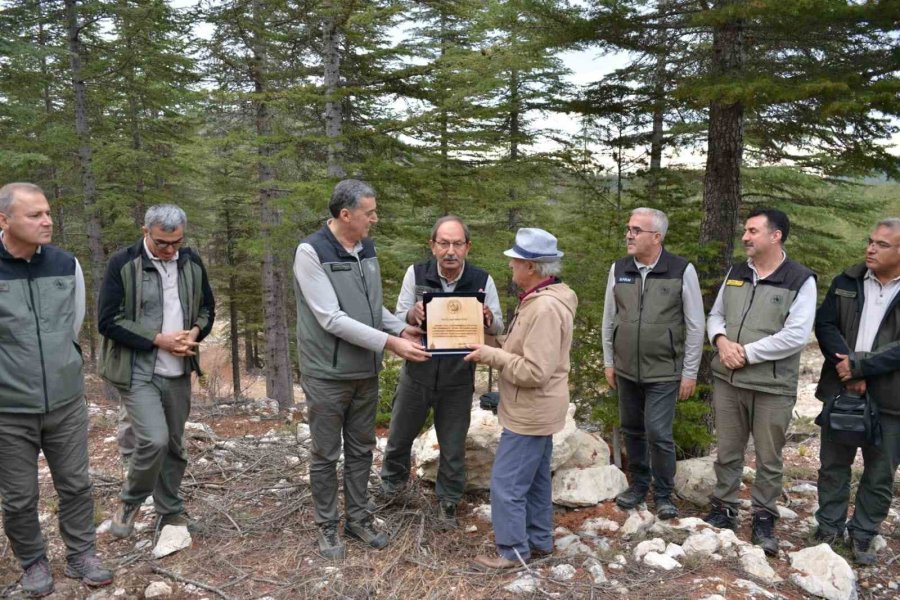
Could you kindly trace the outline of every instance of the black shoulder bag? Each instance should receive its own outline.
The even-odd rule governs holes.
[[[822,442],[827,441],[849,446],[861,447],[866,446],[880,446],[882,439],[882,431],[876,402],[867,392],[861,396],[842,389],[839,393],[826,401],[822,411],[814,422],[822,428]]]

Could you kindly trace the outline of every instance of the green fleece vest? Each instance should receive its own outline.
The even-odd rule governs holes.
[[[73,255],[53,246],[45,245],[28,261],[13,257],[0,244],[0,413],[46,413],[83,398],[83,363],[74,332],[75,315],[75,259]]]
[[[631,255],[614,262],[614,284],[613,291],[616,308],[616,315],[613,333],[614,368],[617,375],[633,381],[646,383],[676,381],[681,378],[684,355],[685,329],[682,293],[684,272],[689,264],[687,260],[663,250],[655,266],[646,276],[643,286],[641,275]]]
[[[746,262],[732,268],[724,284],[723,299],[727,339],[745,345],[775,334],[783,328],[793,302],[806,280],[816,276],[810,269],[787,258],[774,273],[754,284],[752,271]],[[794,354],[778,361],[765,361],[732,371],[721,363],[717,351],[713,356],[711,364],[714,376],[726,381],[737,387],[773,394],[792,396],[796,394],[801,350]]]
[[[339,301],[340,307],[348,316],[377,330],[382,330],[382,286],[380,269],[373,242],[367,238],[362,241],[363,248],[356,257],[344,249],[325,224],[322,229],[304,239],[301,243],[310,244],[314,249]],[[294,285],[297,304],[297,328],[300,370],[302,374],[323,379],[346,380],[371,378],[378,375],[382,367],[383,351],[374,351],[352,344],[333,335],[320,326],[294,278]]]

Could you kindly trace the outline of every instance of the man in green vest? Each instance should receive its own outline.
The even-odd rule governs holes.
[[[617,505],[628,510],[643,503],[652,481],[657,515],[661,520],[677,517],[677,508],[671,500],[676,466],[673,427],[676,400],[688,399],[694,392],[701,354],[704,322],[702,298],[696,271],[688,261],[665,250],[663,244],[668,228],[668,218],[661,210],[638,207],[632,211],[625,233],[627,256],[615,261],[611,267],[606,290],[602,333],[606,379],[611,388],[618,390],[620,419],[626,447],[631,485],[615,498]]]
[[[112,521],[111,534],[124,539],[132,534],[140,505],[152,494],[160,525],[193,526],[185,512],[180,486],[187,464],[187,453],[183,443],[184,427],[190,411],[192,372],[200,373],[198,344],[212,329],[215,313],[214,299],[205,268],[197,252],[183,245],[187,220],[184,211],[176,205],[152,205],[145,213],[142,237],[133,245],[121,249],[110,258],[99,297],[98,328],[102,336],[100,375],[119,390],[130,421],[135,443],[120,496],[121,502]]]
[[[25,593],[33,598],[51,594],[54,585],[38,515],[38,455],[43,452],[58,496],[59,531],[66,549],[65,575],[95,587],[112,583],[113,573],[101,564],[95,552],[94,506],[88,456],[88,413],[84,395],[82,359],[78,338],[85,312],[85,289],[82,271],[75,256],[50,244],[53,225],[49,204],[41,188],[31,183],[11,183],[0,188],[0,381],[0,483],[4,528],[13,553],[25,572],[20,582]]]
[[[387,534],[377,528],[368,510],[367,487],[375,443],[375,421],[379,392],[378,374],[382,367],[383,351],[388,350],[409,361],[426,361],[430,356],[420,342],[421,330],[400,320],[383,306],[381,274],[374,243],[368,236],[370,227],[378,221],[375,191],[363,181],[348,179],[336,184],[329,205],[330,218],[321,229],[302,240],[294,254],[294,284],[297,306],[297,327],[301,384],[306,397],[312,441],[310,475],[320,553],[327,558],[343,558],[346,551],[338,533],[337,465],[343,444],[344,468],[345,534],[358,539],[376,549],[384,548],[389,542]]]
[[[808,268],[787,258],[783,247],[789,235],[789,219],[783,212],[775,209],[754,209],[746,221],[742,239],[748,261],[731,267],[721,287],[707,322],[708,337],[715,349],[711,365],[714,377],[713,399],[718,446],[715,468],[717,482],[711,498],[712,510],[704,519],[712,525],[735,530],[737,526],[738,498],[747,440],[752,433],[756,457],[756,475],[751,492],[753,517],[752,540],[771,556],[777,555],[779,545],[773,531],[779,512],[776,503],[782,492],[782,449],[795,402],[801,351],[809,340],[816,309],[816,275]]]

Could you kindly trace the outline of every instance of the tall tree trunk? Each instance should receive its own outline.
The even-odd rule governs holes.
[[[245,365],[245,369],[248,373],[252,373],[256,370],[255,353],[253,345],[253,337],[251,327],[249,323],[250,319],[245,316],[244,337]]]
[[[710,105],[709,114],[707,158],[703,192],[700,246],[706,248],[718,248],[719,252],[701,257],[698,266],[705,308],[711,309],[724,274],[730,266],[734,252],[734,239],[739,216],[741,184],[740,175],[743,145],[743,106],[740,102],[728,103],[714,99]],[[739,20],[718,23],[714,29],[712,70],[714,75],[727,78],[738,74],[743,65],[744,44],[743,35],[744,24]],[[710,353],[705,351],[698,376],[700,383],[711,383]],[[739,0],[724,0],[716,6],[725,8]],[[705,420],[710,431],[714,427],[711,412]]]
[[[343,153],[342,128],[342,102],[339,94],[340,80],[340,55],[338,30],[336,17],[333,11],[334,7],[329,3],[325,8],[327,15],[322,24],[323,36],[323,61],[325,96],[325,131],[327,142],[327,174],[329,178],[342,178],[347,175],[342,163]]]
[[[70,60],[70,67],[74,97],[75,119],[75,128],[78,146],[78,155],[82,181],[85,228],[90,257],[89,266],[91,296],[87,302],[89,318],[92,324],[90,338],[90,355],[97,365],[95,334],[97,320],[96,305],[102,280],[105,261],[104,250],[101,239],[101,223],[96,208],[97,197],[96,183],[92,169],[92,151],[90,131],[87,115],[86,87],[82,71],[82,58],[83,48],[79,35],[81,27],[78,22],[76,0],[65,0],[64,4]]]
[[[440,185],[440,201],[443,215],[449,214],[451,211],[449,195],[449,117],[447,109],[442,106],[439,116],[439,139],[440,161],[439,179]],[[440,35],[440,60],[443,61],[450,44],[449,33],[447,23],[448,17],[445,6],[441,5],[441,11],[439,19]],[[441,101],[445,102],[449,94],[449,89],[438,90],[442,95]]]
[[[716,281],[720,281],[731,262],[734,251],[734,240],[740,206],[742,152],[743,148],[743,106],[740,102],[728,103],[721,100],[712,100],[709,111],[708,145],[702,204],[703,208],[699,243],[704,247],[714,246],[721,249],[714,257],[703,260],[701,272],[704,284],[704,303],[707,309],[711,308],[717,291]],[[712,68],[715,75],[726,78],[736,75],[743,67],[743,23],[739,21],[727,21],[715,26],[713,37],[713,57]],[[723,0],[718,6],[733,5],[737,0]]]
[[[264,30],[257,21],[257,30],[254,35],[253,54],[250,70],[256,94],[254,100],[256,112],[257,153],[258,157],[257,174],[259,189],[257,199],[260,212],[260,233],[263,245],[262,272],[262,288],[266,350],[266,363],[267,397],[277,400],[280,411],[285,411],[293,405],[293,386],[290,360],[288,330],[284,302],[282,266],[276,251],[273,236],[281,217],[275,204],[277,192],[274,188],[275,173],[272,163],[275,150],[269,138],[272,133],[270,108],[266,96],[268,92],[267,49]],[[253,2],[254,13],[259,14],[259,0]]]
[[[240,398],[241,390],[241,374],[239,350],[239,341],[240,335],[238,327],[238,321],[239,317],[237,295],[238,295],[237,268],[234,253],[237,234],[234,229],[230,206],[226,205],[224,212],[226,242],[225,251],[226,264],[229,270],[228,290],[229,296],[229,335],[231,358],[232,382],[232,398],[236,401]]]
[[[652,126],[650,144],[650,160],[647,181],[647,189],[648,203],[652,205],[657,201],[659,193],[659,182],[661,171],[663,144],[665,103],[666,54],[667,50],[666,44],[667,34],[665,28],[661,27],[657,36],[656,63],[654,72],[653,91]],[[669,0],[659,0],[658,5],[659,13],[664,13]]]
[[[54,228],[54,244],[64,248],[68,247],[66,235],[66,222],[61,189],[58,178],[58,173],[55,164],[50,164],[47,170],[47,177],[51,183],[51,191]],[[48,43],[48,34],[44,26],[45,15],[41,13],[38,26],[38,37],[37,42],[42,51],[40,53],[40,60],[42,80],[42,98],[46,115],[49,123],[54,112],[50,83],[50,73],[47,58],[47,53],[43,51]],[[43,5],[37,9],[43,13]]]
[[[521,129],[521,108],[519,75],[517,69],[512,69],[510,75],[509,146],[509,158],[512,168],[516,169],[519,158],[519,138]],[[510,202],[507,217],[507,225],[510,230],[517,228],[520,219],[521,209],[518,204],[518,191],[512,184],[508,191]],[[507,297],[515,298],[518,292],[518,287],[513,281],[510,274],[506,286]],[[506,323],[511,322],[515,309],[515,304],[511,303],[506,315]]]

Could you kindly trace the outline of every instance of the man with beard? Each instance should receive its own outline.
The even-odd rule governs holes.
[[[719,292],[707,322],[708,336],[716,351],[713,358],[715,422],[718,442],[718,454],[714,465],[717,481],[711,498],[712,510],[704,519],[712,525],[735,530],[737,526],[738,496],[748,435],[753,434],[757,472],[751,491],[753,517],[752,540],[771,556],[778,555],[778,542],[774,535],[774,526],[779,514],[776,502],[782,492],[782,449],[795,402],[801,351],[809,339],[816,308],[816,283],[814,273],[806,267],[787,258],[783,248],[789,232],[789,220],[783,212],[773,209],[755,209],[747,218],[742,239],[748,260],[731,268]]]

